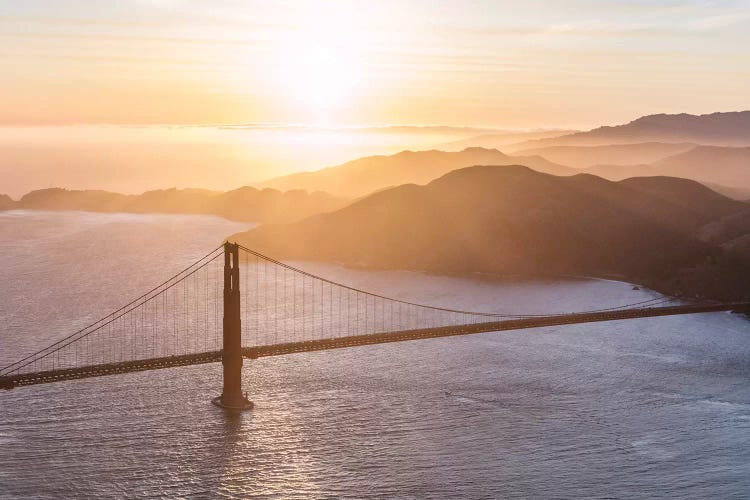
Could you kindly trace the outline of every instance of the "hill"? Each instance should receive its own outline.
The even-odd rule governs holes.
[[[405,151],[389,156],[374,156],[361,158],[336,166],[316,171],[298,173],[269,180],[259,185],[281,190],[300,189],[311,191],[323,190],[338,196],[354,198],[366,195],[388,187],[411,183],[418,184],[425,184],[453,170],[470,166],[484,164],[504,165],[509,164],[522,164],[536,170],[561,175],[571,175],[577,172],[567,167],[556,164],[537,156],[511,157],[495,149],[467,148],[460,152],[430,151]]]
[[[682,291],[682,281],[706,261],[721,261],[722,248],[698,238],[697,232],[712,221],[748,210],[747,205],[724,197],[695,182],[679,179],[657,178],[613,182],[585,174],[564,178],[536,172],[523,166],[479,166],[453,171],[425,186],[405,185],[371,195],[343,209],[285,225],[267,225],[231,237],[250,247],[283,258],[325,260],[353,266],[423,270],[438,272],[517,274],[570,274],[600,276],[618,276],[677,293]]]
[[[637,176],[650,176],[655,175],[679,177],[695,180],[710,186],[717,186],[717,190],[729,193],[735,192],[740,197],[750,189],[750,147],[697,146],[689,150],[649,164],[631,165],[597,165],[586,170],[586,172],[614,180]]]
[[[734,187],[750,187],[750,147],[727,147],[701,146],[683,153],[666,158],[652,164],[653,169],[661,175],[669,175],[682,177]]]
[[[583,169],[603,164],[612,165],[625,165],[648,164],[695,148],[696,144],[686,143],[667,143],[650,142],[633,144],[594,146],[554,146],[521,150],[518,154],[541,156],[551,161],[564,164],[576,168]]]
[[[14,200],[9,197],[9,196],[4,194],[0,194],[0,210],[6,210],[10,209],[15,208],[16,204]]]
[[[701,182],[707,187],[723,195],[736,200],[749,201],[750,199],[750,187],[726,186],[709,182]]]
[[[659,175],[659,173],[653,166],[648,164],[626,165],[619,165],[601,164],[584,169],[585,173],[602,177],[611,180],[620,180],[632,177],[646,177]]]
[[[645,116],[623,125],[599,127],[589,131],[571,134],[560,137],[529,141],[513,146],[513,151],[552,146],[591,146],[648,142],[690,143],[725,146],[750,146],[750,111],[741,111],[700,115],[682,114],[661,114]]]
[[[20,208],[50,210],[79,210],[101,212],[162,213],[204,214],[217,215],[233,220],[263,222],[286,222],[296,220],[315,214],[341,208],[347,201],[322,192],[308,193],[304,191],[292,191],[282,192],[270,189],[261,190],[247,186],[232,191],[222,192],[194,189],[173,189],[149,191],[139,195],[131,195],[95,190],[70,190],[59,188],[54,188],[32,191],[7,208]]]

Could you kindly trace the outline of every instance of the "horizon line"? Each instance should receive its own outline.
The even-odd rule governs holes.
[[[227,130],[272,130],[276,129],[338,131],[385,130],[399,128],[409,128],[427,131],[438,131],[434,129],[463,130],[467,132],[506,133],[572,131],[585,131],[600,127],[623,125],[647,116],[708,116],[716,114],[743,113],[750,112],[749,108],[703,113],[675,112],[671,113],[667,112],[640,114],[626,121],[592,124],[536,126],[532,127],[509,127],[498,125],[422,123],[386,123],[364,124],[319,124],[308,122],[259,122],[237,123],[149,122],[64,121],[56,122],[26,122],[0,121],[0,128],[49,128],[72,127],[153,128],[175,128],[179,129],[200,128],[211,128]]]

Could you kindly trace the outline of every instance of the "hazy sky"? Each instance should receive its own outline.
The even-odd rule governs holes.
[[[533,0],[513,1],[348,1],[48,0],[0,0],[0,124],[99,123],[188,123],[463,124],[508,127],[583,126],[622,122],[653,112],[707,112],[750,109],[750,0],[720,1]]]

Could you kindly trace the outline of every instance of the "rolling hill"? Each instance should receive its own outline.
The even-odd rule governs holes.
[[[686,143],[666,143],[651,142],[631,144],[596,146],[555,146],[522,150],[517,154],[530,155],[537,155],[549,160],[576,168],[583,169],[603,164],[610,165],[634,165],[651,163],[695,148],[696,144]]]
[[[577,170],[556,164],[538,156],[526,156],[512,157],[494,149],[468,148],[458,152],[447,152],[434,150],[417,152],[405,151],[389,156],[374,156],[357,159],[338,166],[331,167],[316,171],[298,173],[269,180],[259,185],[281,190],[302,189],[310,191],[318,191],[322,190],[337,196],[353,198],[363,196],[388,187],[411,183],[418,184],[425,184],[453,170],[470,166],[484,164],[504,165],[509,164],[522,164],[538,171],[562,175],[573,175]]]
[[[721,247],[699,239],[696,232],[710,222],[747,211],[748,205],[722,196],[697,183],[681,179],[659,178],[614,182],[584,174],[564,178],[537,172],[522,166],[478,166],[453,171],[424,186],[405,185],[379,192],[334,212],[318,215],[292,224],[267,225],[230,237],[255,249],[283,258],[323,260],[356,266],[467,273],[477,272],[530,275],[543,274],[614,275],[680,292],[680,276],[706,261],[721,259]]]
[[[741,198],[750,190],[750,147],[697,146],[685,152],[668,157],[650,164],[628,165],[599,165],[586,169],[586,172],[613,180],[617,180],[637,176],[667,176],[680,177],[695,180],[705,184],[721,192]]]
[[[750,187],[750,147],[730,147],[700,146],[680,154],[669,157],[651,164],[654,170],[661,175],[670,175],[729,186],[741,187]]]
[[[270,189],[261,190],[246,186],[232,191],[220,192],[196,189],[172,189],[148,191],[137,196],[97,190],[72,190],[53,188],[33,191],[25,195],[17,202],[10,201],[4,209],[77,210],[100,212],[161,213],[205,214],[216,215],[234,220],[260,222],[286,222],[341,208],[348,201],[322,192],[309,193],[302,191],[292,191],[282,192]]]
[[[11,199],[8,195],[2,194],[0,194],[0,210],[6,210],[11,209],[15,207],[15,201]]]

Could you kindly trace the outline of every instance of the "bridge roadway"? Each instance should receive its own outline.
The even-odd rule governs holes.
[[[729,311],[741,313],[750,313],[750,301],[709,305],[685,305],[572,314],[521,318],[461,325],[407,330],[294,342],[242,348],[243,356],[252,359],[263,357],[377,344],[501,331],[608,321],[676,315]],[[0,389],[11,389],[15,387],[69,380],[215,362],[223,360],[221,351],[200,353],[94,365],[82,367],[26,373],[0,377]]]

